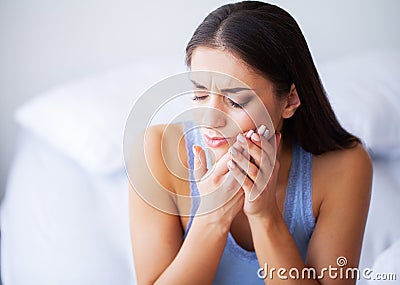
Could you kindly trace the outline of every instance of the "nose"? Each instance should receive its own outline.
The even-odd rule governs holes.
[[[205,107],[202,117],[202,123],[206,126],[213,128],[220,128],[225,126],[226,124],[226,113],[224,112],[223,101],[223,97],[224,96],[212,94],[214,95],[210,95],[210,98],[208,103]]]

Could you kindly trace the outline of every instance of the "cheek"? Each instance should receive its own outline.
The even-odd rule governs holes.
[[[268,121],[268,125],[272,123],[272,125],[275,129],[281,121],[282,106],[281,102],[278,101],[274,95],[269,95],[271,96],[267,96],[268,100],[263,100],[263,104],[266,111],[263,111],[263,115],[266,112],[268,112],[269,119],[264,118],[263,117],[264,121]]]
[[[192,102],[190,107],[190,111],[192,116],[195,121],[195,122],[199,123],[201,120],[202,115],[203,111],[200,109],[199,109],[197,104],[193,102]]]
[[[255,124],[253,119],[245,110],[241,110],[237,109],[238,110],[233,110],[227,114],[227,118],[229,118],[227,121],[228,125],[228,128],[236,134],[243,133],[251,129],[255,129]]]
[[[274,105],[268,106],[260,102],[246,108],[246,112],[239,118],[237,118],[237,121],[240,122],[240,125],[243,126],[245,131],[251,129],[255,129],[261,125],[265,125],[269,129],[273,129],[279,121],[279,110]]]
[[[275,128],[277,127],[280,122],[281,118],[281,111],[279,107],[280,106],[275,106],[272,108],[268,108],[269,112],[270,120],[272,120],[272,123]]]
[[[275,108],[265,107],[264,103],[258,102],[256,103],[258,104],[253,104],[253,105],[246,108],[246,111],[242,118],[238,119],[242,121],[246,126],[247,130],[251,129],[255,129],[261,125],[266,125],[270,130],[272,125],[271,119],[273,122],[275,126],[275,121],[274,119],[276,111]]]

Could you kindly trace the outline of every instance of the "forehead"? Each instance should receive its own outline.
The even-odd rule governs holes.
[[[226,75],[224,78],[224,83],[230,86],[237,85],[240,81],[252,88],[257,89],[263,86],[265,89],[265,85],[270,85],[270,82],[266,78],[259,74],[252,68],[242,60],[237,57],[233,54],[227,51],[204,47],[197,47],[193,52],[191,60],[191,65],[190,67],[192,71],[196,71],[201,70],[217,72],[226,74],[233,78],[229,79]],[[222,80],[221,76],[220,80]]]

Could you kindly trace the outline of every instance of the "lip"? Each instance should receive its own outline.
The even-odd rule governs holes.
[[[205,143],[209,146],[212,147],[216,148],[226,144],[228,144],[228,138],[222,137],[210,137],[204,134],[203,133]]]

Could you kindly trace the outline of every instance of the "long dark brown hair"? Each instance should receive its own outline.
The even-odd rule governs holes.
[[[292,117],[284,120],[282,131],[283,138],[297,142],[303,149],[314,154],[321,154],[328,151],[352,147],[360,143],[359,139],[345,130],[338,121],[333,111],[321,82],[305,39],[297,23],[291,15],[277,6],[257,1],[246,1],[237,3],[224,5],[209,14],[195,31],[186,48],[186,64],[190,67],[192,54],[195,49],[201,46],[226,50],[238,56],[257,71],[264,75],[273,83],[276,96],[281,97],[287,95],[293,82],[301,102],[300,106]]]

